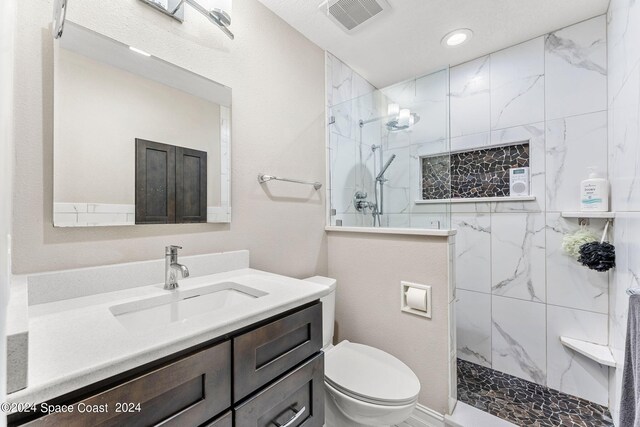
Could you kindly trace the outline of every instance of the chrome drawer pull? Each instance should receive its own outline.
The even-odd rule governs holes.
[[[295,414],[287,423],[282,425],[274,421],[273,423],[278,427],[289,427],[293,425],[304,413],[306,411],[306,407],[302,407],[299,411],[296,412],[292,407],[291,409]]]

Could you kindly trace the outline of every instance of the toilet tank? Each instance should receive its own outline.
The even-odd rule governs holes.
[[[334,279],[321,276],[314,276],[303,280],[324,286],[328,288],[328,293],[320,299],[322,303],[323,327],[323,348],[325,348],[333,343],[335,314],[335,300],[337,281]]]

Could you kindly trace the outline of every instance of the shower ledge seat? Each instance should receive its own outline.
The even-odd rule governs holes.
[[[561,336],[560,340],[563,345],[603,365],[616,368],[617,365],[612,353],[611,348],[605,345],[596,344],[581,340]]]

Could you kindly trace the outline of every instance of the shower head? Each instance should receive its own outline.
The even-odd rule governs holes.
[[[410,116],[411,118],[408,124],[400,124],[399,117],[395,117],[386,123],[385,125],[388,130],[393,132],[398,131],[405,130],[409,128],[420,121],[420,116],[416,113],[411,113]]]
[[[382,178],[387,169],[396,157],[396,156],[394,153],[387,161],[380,172],[376,177],[376,181],[380,181],[384,178]]]

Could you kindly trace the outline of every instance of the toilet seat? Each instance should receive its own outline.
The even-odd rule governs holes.
[[[364,345],[343,341],[328,351],[325,356],[325,380],[329,385],[342,393],[355,399],[373,404],[387,406],[400,406],[414,403],[417,399],[420,388],[420,383],[414,372],[405,364],[393,356],[379,349]]]

